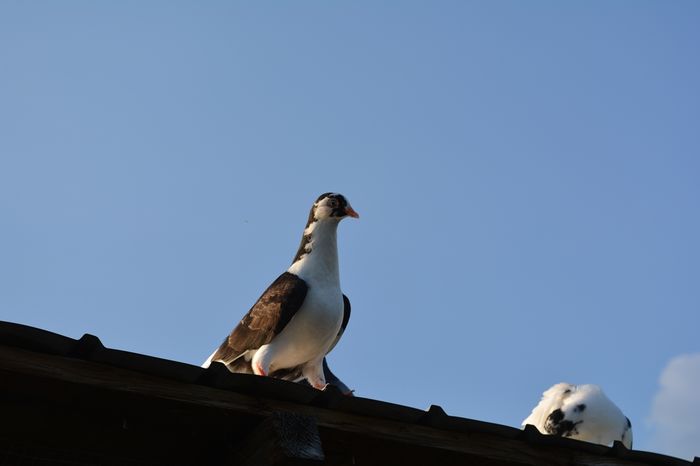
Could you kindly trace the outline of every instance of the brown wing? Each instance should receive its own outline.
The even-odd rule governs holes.
[[[212,357],[212,361],[221,361],[228,365],[237,359],[248,350],[255,349],[270,342],[275,336],[281,332],[300,307],[305,298],[308,288],[304,280],[293,274],[285,272],[276,279],[265,291],[228,337],[224,341]]]

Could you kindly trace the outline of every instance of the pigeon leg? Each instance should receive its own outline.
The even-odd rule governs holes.
[[[254,364],[253,367],[253,372],[257,375],[266,376],[267,374],[268,373],[264,370],[260,364]]]
[[[253,372],[257,375],[266,376],[269,372],[271,361],[271,355],[269,349],[269,345],[262,345],[256,352],[251,361],[251,365]]]
[[[324,376],[322,362],[322,358],[315,360],[310,362],[304,365],[302,372],[303,375],[311,385],[315,388],[320,390],[324,390],[328,384],[327,384]]]

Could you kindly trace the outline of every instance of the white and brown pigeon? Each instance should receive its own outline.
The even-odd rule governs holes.
[[[565,383],[558,383],[544,392],[538,405],[533,409],[531,414],[522,422],[522,426],[529,424],[533,425],[543,434],[567,437],[580,440],[609,446],[615,441],[619,441],[629,449],[632,449],[632,433],[631,422],[622,412],[603,392],[599,386],[590,384],[576,385]]]
[[[304,379],[315,388],[322,389],[326,386],[323,363],[326,355],[335,345],[342,334],[350,314],[350,302],[342,292],[340,287],[337,245],[337,228],[341,220],[347,217],[360,218],[342,194],[324,192],[312,206],[299,248],[291,266],[271,284],[216,351],[208,358],[202,367],[208,367],[212,361],[223,362],[231,372],[264,375],[298,381]]]

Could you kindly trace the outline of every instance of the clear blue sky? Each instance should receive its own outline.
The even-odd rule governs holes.
[[[94,333],[108,346],[198,364],[204,360],[273,279],[290,265],[312,201],[325,190],[344,193],[362,217],[340,224],[341,281],[354,306],[349,329],[329,359],[333,368],[359,395],[424,408],[438,403],[450,414],[518,426],[546,388],[559,381],[600,384],[634,422],[636,448],[659,449],[649,417],[661,373],[674,356],[699,352],[700,304],[700,3],[692,1],[532,2],[380,2],[4,1],[0,7],[0,317],[72,336]]]

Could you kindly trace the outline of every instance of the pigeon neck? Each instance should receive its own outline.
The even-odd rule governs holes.
[[[302,278],[318,278],[316,279],[339,281],[339,272],[337,248],[337,233],[338,221],[334,219],[324,219],[310,222],[305,230],[299,249],[291,266],[288,271]]]

